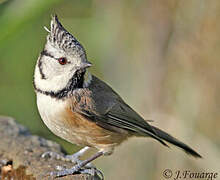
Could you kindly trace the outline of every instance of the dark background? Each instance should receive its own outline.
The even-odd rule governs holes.
[[[196,172],[208,172],[213,171],[219,173],[220,153],[220,109],[220,97],[219,93],[220,87],[220,22],[220,1],[216,0],[211,1],[199,0],[190,1],[178,0],[123,0],[119,1],[93,0],[0,0],[0,114],[14,117],[19,122],[24,125],[34,133],[56,141],[62,144],[69,153],[73,153],[80,148],[63,141],[53,135],[42,122],[37,111],[34,92],[32,83],[34,67],[38,56],[44,45],[47,33],[42,26],[49,26],[51,14],[57,13],[61,22],[84,46],[87,51],[88,59],[94,64],[90,71],[111,85],[124,99],[130,105],[146,119],[154,119],[153,124],[163,129],[190,145],[200,153],[205,159],[199,160],[193,159],[175,148],[169,149],[152,140],[135,138],[123,144],[118,148],[112,156],[101,158],[94,163],[104,172],[106,179],[122,179],[130,180],[163,179],[162,172],[169,167],[175,174],[176,170]]]

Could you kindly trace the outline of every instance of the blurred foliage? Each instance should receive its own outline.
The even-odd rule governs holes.
[[[49,27],[51,14],[56,13],[65,27],[83,44],[87,51],[88,58],[95,66],[90,70],[99,77],[109,83],[115,90],[119,92],[126,101],[147,119],[155,119],[154,124],[169,132],[193,147],[204,156],[205,160],[195,160],[174,149],[169,150],[153,142],[148,142],[144,139],[134,139],[118,148],[114,155],[97,160],[98,167],[103,170],[107,179],[161,179],[163,170],[169,168],[174,170],[209,171],[219,171],[220,153],[220,120],[220,97],[219,93],[220,85],[220,39],[219,35],[220,25],[218,21],[220,17],[220,1],[216,0],[211,1],[199,0],[190,1],[136,0],[109,1],[93,0],[0,0],[0,114],[15,117],[17,121],[29,128],[32,132],[57,141],[62,144],[69,153],[76,151],[77,147],[66,142],[54,136],[45,126],[38,115],[32,83],[34,67],[38,56],[44,45],[47,32],[43,29],[43,25]]]

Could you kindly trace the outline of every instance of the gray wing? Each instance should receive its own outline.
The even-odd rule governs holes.
[[[150,124],[149,124],[129,106],[123,101],[121,97],[106,84],[97,78],[93,76],[93,80],[87,90],[90,93],[82,93],[85,94],[89,94],[88,100],[81,100],[81,102],[78,102],[79,105],[76,111],[84,116],[88,119],[94,122],[98,125],[106,129],[110,130],[114,130],[118,128],[126,130],[134,134],[142,136],[149,136],[157,140],[164,145],[167,146],[158,136],[156,132]]]
[[[111,89],[108,85],[101,81],[97,78],[93,76],[93,80],[91,84],[86,91],[88,92],[82,94],[88,94],[78,102],[79,108],[78,106],[77,111],[87,118],[89,120],[94,122],[98,125],[106,129],[111,131],[115,131],[121,133],[120,129],[123,129],[137,135],[144,136],[149,136],[155,139],[164,145],[168,146],[163,140],[183,149],[186,153],[191,155],[197,158],[201,158],[201,155],[194,150],[190,147],[162,130],[149,124],[129,106],[122,100],[118,94]],[[119,129],[119,131],[116,130]]]

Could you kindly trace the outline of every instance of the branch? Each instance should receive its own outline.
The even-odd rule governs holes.
[[[69,162],[64,162],[54,159],[46,159],[41,158],[41,154],[47,151],[52,151],[57,153],[62,154],[61,147],[57,143],[50,141],[38,136],[32,135],[30,133],[27,129],[15,122],[15,120],[11,118],[7,117],[0,117],[0,138],[1,136],[0,145],[0,179],[16,179],[29,180],[33,180],[51,179],[47,176],[50,171],[56,171],[56,166],[65,166],[70,169],[73,165],[73,164]],[[56,179],[61,180],[91,180],[89,179],[101,180],[97,175],[93,176],[84,174],[77,174],[59,178]]]

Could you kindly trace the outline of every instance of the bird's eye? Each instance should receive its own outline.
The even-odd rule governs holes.
[[[61,65],[65,65],[67,63],[67,59],[64,57],[62,57],[58,59],[58,61]]]

